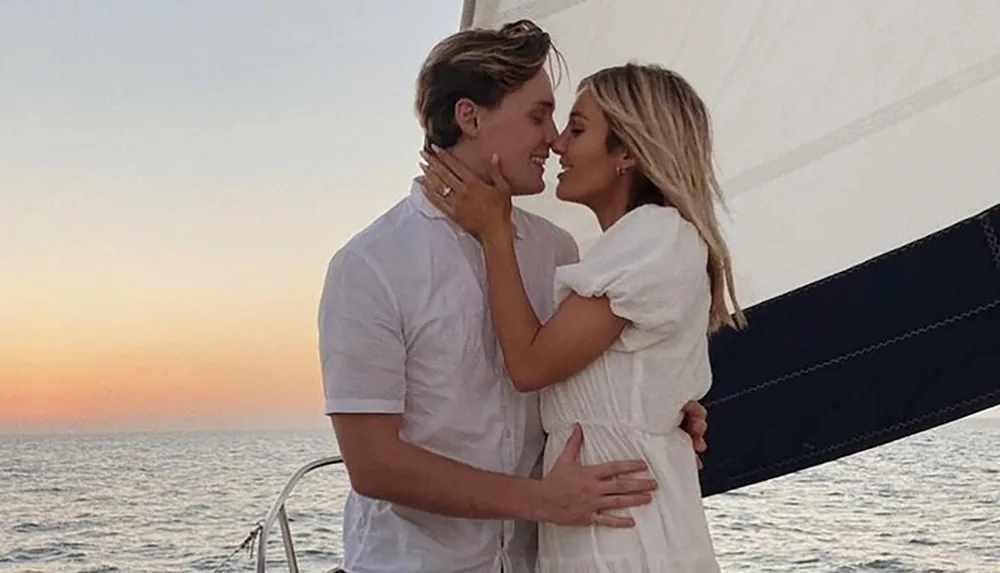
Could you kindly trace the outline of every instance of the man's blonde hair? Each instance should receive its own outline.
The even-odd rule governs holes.
[[[454,120],[455,105],[463,97],[489,109],[499,105],[504,97],[530,80],[541,70],[553,54],[561,61],[561,57],[554,47],[548,34],[528,19],[506,24],[500,30],[474,29],[459,32],[445,38],[432,49],[422,66],[417,79],[415,109],[428,142],[446,148],[456,145],[462,132]]]
[[[637,174],[630,208],[651,202],[673,206],[688,221],[695,226],[708,248],[708,271],[711,288],[710,332],[727,325],[743,327],[746,321],[735,295],[730,255],[716,216],[713,199],[723,199],[715,174],[709,113],[704,103],[689,83],[678,74],[659,66],[630,64],[604,69],[582,80],[579,88],[590,92],[605,115],[609,126],[607,145],[609,152],[624,148],[637,162]],[[735,311],[729,312],[726,300],[727,292]]]

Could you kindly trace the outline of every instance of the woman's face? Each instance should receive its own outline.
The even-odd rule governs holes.
[[[618,173],[619,166],[623,166],[624,151],[609,152],[606,145],[609,127],[604,114],[591,93],[586,89],[578,94],[565,128],[552,144],[552,150],[560,156],[561,171],[558,175],[556,196],[563,201],[592,205],[601,202],[601,195],[612,192]]]

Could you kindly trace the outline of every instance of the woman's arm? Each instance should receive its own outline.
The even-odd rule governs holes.
[[[488,299],[495,331],[499,340],[508,374],[515,387],[522,392],[536,391],[563,380],[582,369],[595,360],[611,345],[627,324],[626,320],[613,314],[608,297],[587,298],[571,293],[546,323],[542,324],[536,315],[527,296],[518,266],[511,231],[507,227],[505,231],[482,236],[488,281]]]
[[[622,331],[627,321],[613,314],[608,298],[586,298],[571,294],[544,326],[540,323],[527,297],[517,263],[512,234],[510,186],[502,175],[497,154],[492,157],[489,182],[472,172],[447,151],[436,149],[434,153],[420,152],[429,164],[420,166],[426,175],[426,195],[430,201],[464,229],[476,237],[484,249],[488,278],[489,304],[496,334],[500,343],[509,376],[517,389],[524,392],[538,390],[565,379],[599,357]]]

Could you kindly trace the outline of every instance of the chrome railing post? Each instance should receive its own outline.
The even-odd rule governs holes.
[[[281,531],[285,553],[290,573],[299,573],[299,571],[287,515],[286,506],[283,504],[279,510],[278,521]]]
[[[298,567],[293,545],[285,507],[285,502],[300,480],[307,474],[316,469],[331,465],[343,463],[341,456],[334,456],[313,461],[300,468],[288,481],[271,507],[261,527],[257,542],[257,549],[255,569],[255,573],[266,573],[266,547],[268,536],[277,520],[282,532],[283,543],[290,570],[294,573],[298,573]]]

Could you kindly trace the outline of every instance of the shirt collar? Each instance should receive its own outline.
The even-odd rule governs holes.
[[[458,227],[452,221],[425,196],[424,191],[425,187],[423,177],[415,177],[412,182],[410,194],[410,200],[421,214],[432,219],[447,219],[453,226]],[[524,239],[524,225],[523,216],[516,208],[512,210],[511,216],[514,226],[516,239]]]

